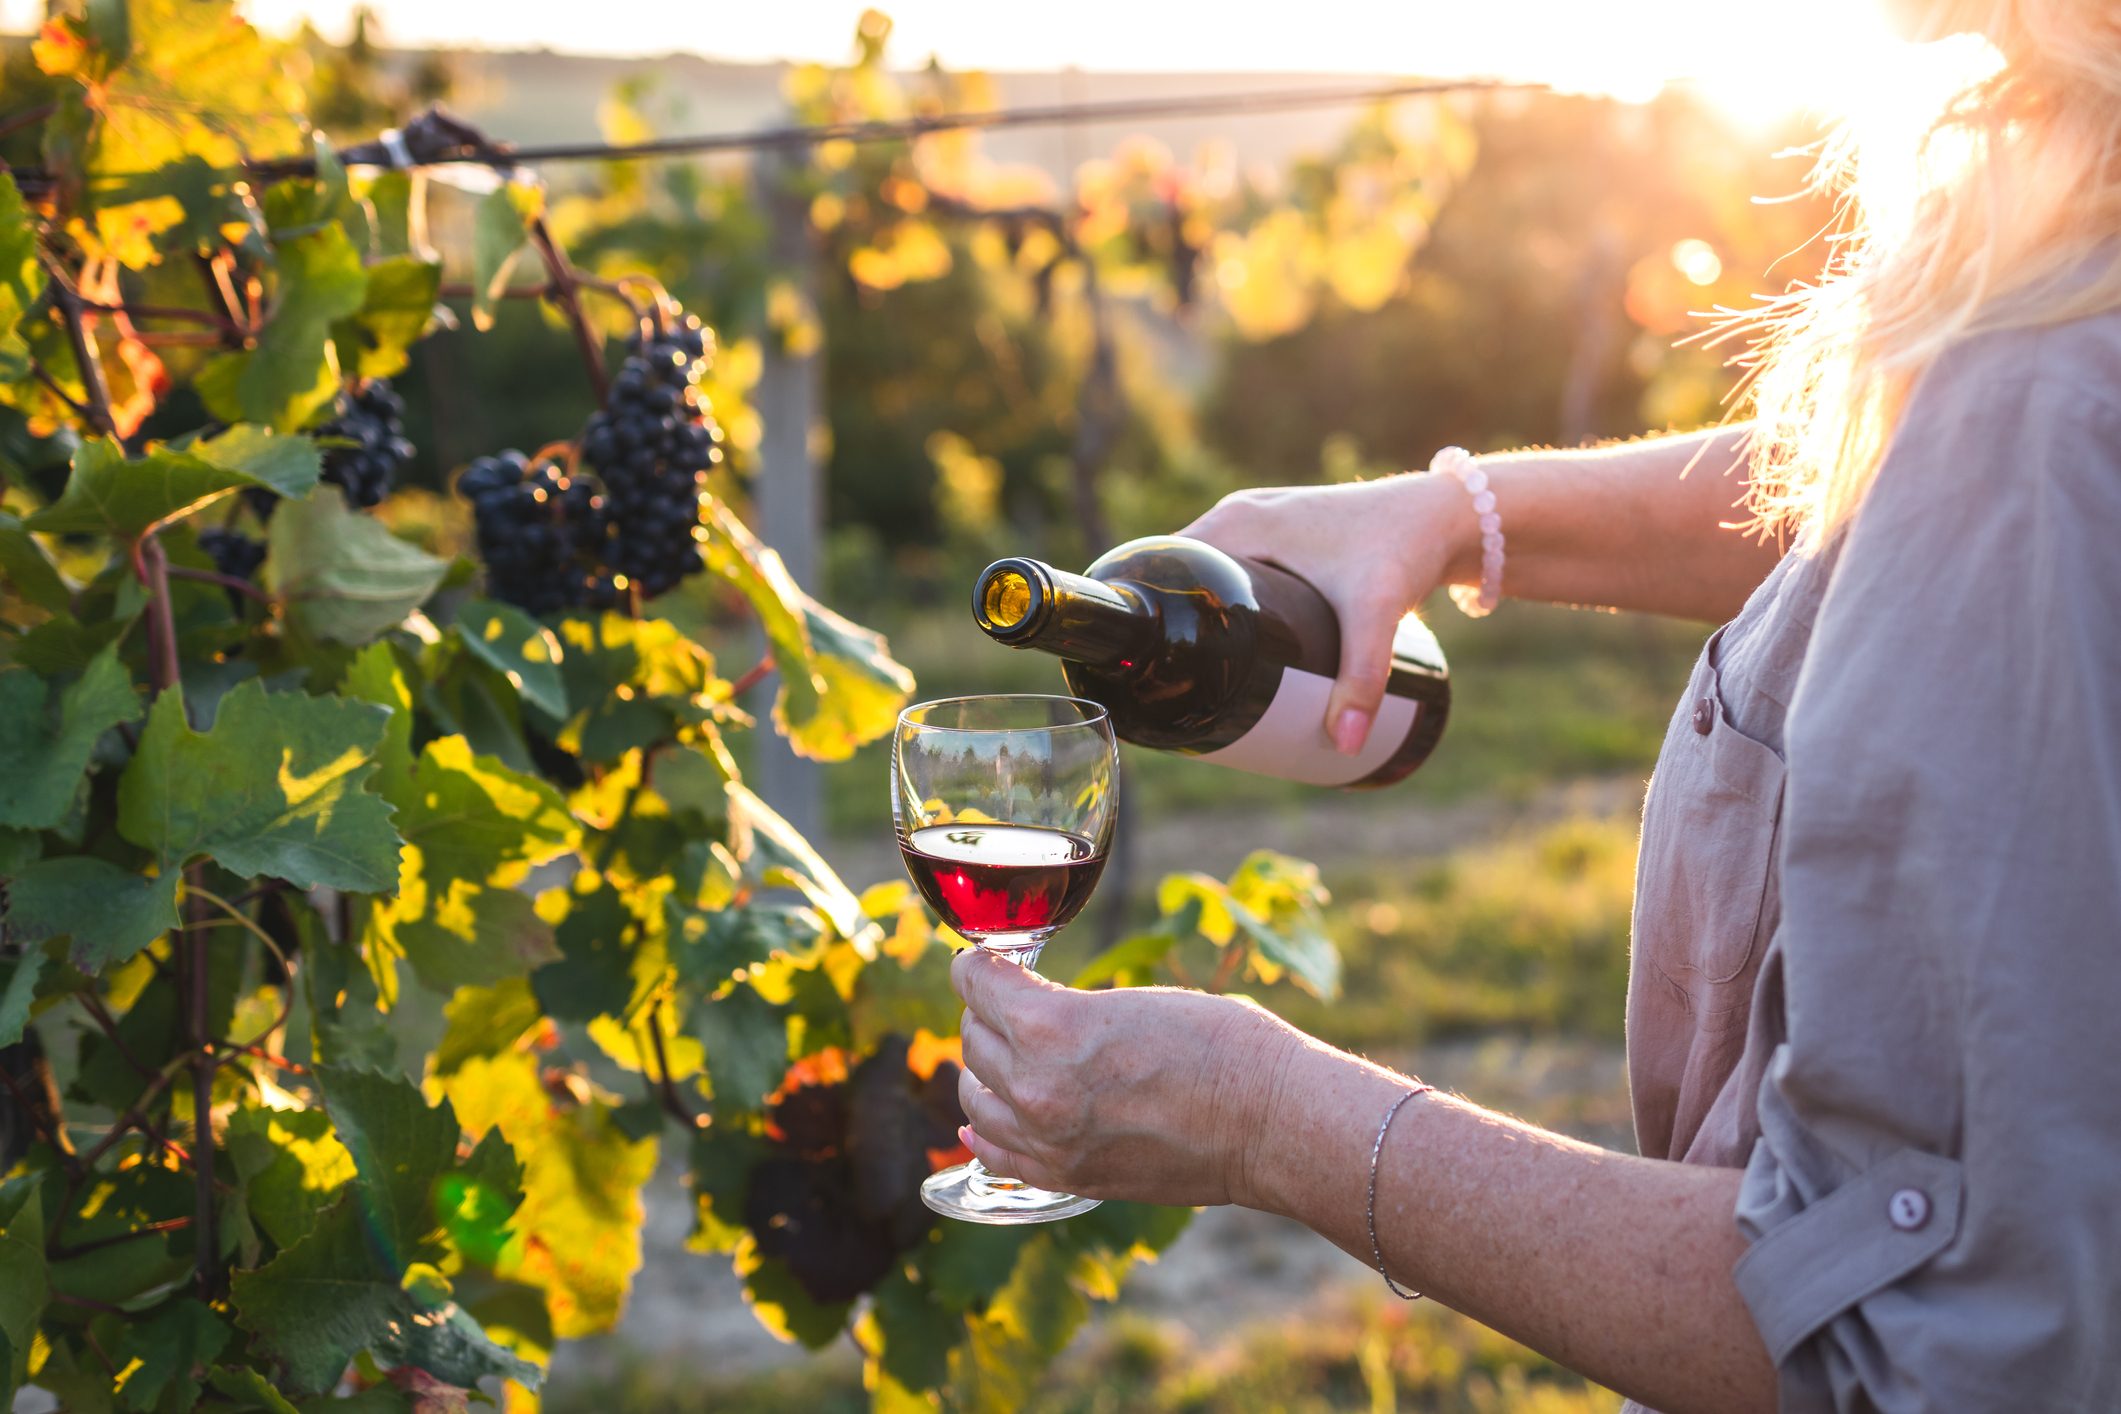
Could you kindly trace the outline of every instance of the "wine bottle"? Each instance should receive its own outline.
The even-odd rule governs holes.
[[[1447,664],[1432,632],[1411,614],[1397,626],[1386,693],[1363,749],[1351,757],[1335,750],[1323,720],[1339,657],[1339,626],[1332,609],[1314,587],[1287,571],[1182,537],[1149,537],[1115,547],[1078,576],[1027,558],[1004,558],[985,569],[974,587],[973,608],[979,627],[1003,644],[1057,654],[1071,692],[1105,706],[1120,739],[1256,773],[1325,786],[1376,787],[1400,780],[1426,761],[1444,730],[1450,698]]]

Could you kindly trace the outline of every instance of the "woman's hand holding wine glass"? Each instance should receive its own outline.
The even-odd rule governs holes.
[[[902,856],[915,885],[944,921],[1007,969],[1028,976],[1044,944],[1086,904],[1102,871],[1117,815],[1117,747],[1106,712],[1097,704],[1070,698],[1024,695],[948,699],[907,708],[900,716],[893,747],[893,813]],[[927,1206],[945,1215],[985,1223],[1046,1222],[1088,1210],[1098,1201],[991,1175],[976,1161],[934,1174],[921,1190]]]
[[[1077,992],[974,949],[966,949],[953,962],[953,982],[966,1004],[959,1094],[971,1124],[962,1136],[986,1168],[1045,1188],[1173,1205],[1209,1205],[1252,1201],[1253,1148],[1269,1131],[1285,1073],[1307,1049],[1303,1035],[1248,1000],[1163,987]]]

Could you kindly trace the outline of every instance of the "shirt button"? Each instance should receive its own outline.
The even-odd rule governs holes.
[[[1713,700],[1710,696],[1704,694],[1695,704],[1692,716],[1692,726],[1697,733],[1705,736],[1711,732],[1715,711]]]
[[[1910,1232],[1918,1230],[1926,1224],[1931,1212],[1931,1203],[1927,1194],[1915,1188],[1904,1188],[1892,1193],[1888,1203],[1888,1216],[1892,1226],[1899,1230]]]

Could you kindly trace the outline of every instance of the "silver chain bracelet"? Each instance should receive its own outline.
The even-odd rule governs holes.
[[[1376,1227],[1375,1213],[1380,1156],[1387,1131],[1402,1106],[1417,1095],[1434,1092],[1433,1086],[1416,1080],[1415,1088],[1405,1091],[1388,1108],[1379,1127],[1371,1154],[1366,1211],[1366,1223],[1377,1269],[1392,1293],[1408,1302],[1422,1299],[1422,1294],[1405,1288],[1395,1281],[1387,1270]]]

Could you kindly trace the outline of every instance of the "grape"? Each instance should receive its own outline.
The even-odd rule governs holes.
[[[393,482],[414,457],[415,449],[402,428],[403,402],[385,379],[368,379],[354,391],[341,393],[334,418],[315,428],[314,435],[320,439],[338,439],[347,445],[324,446],[321,480],[339,486],[349,504],[359,509],[374,506],[387,496]]]
[[[721,460],[721,433],[696,385],[707,364],[710,336],[696,318],[688,315],[660,322],[652,334],[637,338],[612,384],[606,403],[586,424],[580,441],[581,461],[595,470],[604,487],[608,516],[601,556],[615,583],[621,576],[647,599],[668,591],[703,566],[694,535],[699,520],[699,495],[709,469]]]
[[[659,318],[654,329],[636,337],[602,407],[590,417],[579,441],[578,474],[512,451],[474,461],[458,481],[457,491],[471,502],[491,594],[543,616],[575,608],[610,609],[665,593],[705,566],[696,541],[700,495],[708,470],[722,459],[721,435],[697,386],[712,338],[695,317]]]
[[[211,557],[219,573],[243,580],[252,580],[266,557],[265,543],[240,532],[219,528],[208,528],[199,533],[198,542],[201,549]]]
[[[550,460],[533,462],[518,450],[474,460],[458,481],[457,491],[472,502],[481,558],[486,566],[489,593],[534,614],[546,615],[585,605],[594,608],[616,607],[621,595],[596,556],[606,534],[607,506],[591,483],[569,477],[561,465]]]
[[[220,574],[251,582],[266,558],[267,548],[263,542],[240,532],[221,528],[207,528],[198,533],[199,548],[210,556]],[[225,589],[231,606],[240,617],[243,611],[243,595],[233,589]]]

